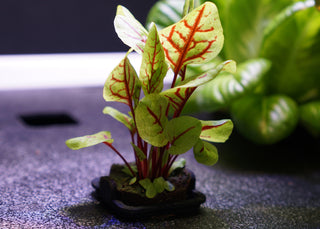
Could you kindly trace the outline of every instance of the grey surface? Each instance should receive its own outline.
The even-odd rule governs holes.
[[[187,166],[195,172],[197,179],[197,188],[207,195],[207,201],[202,206],[198,215],[178,218],[166,217],[157,217],[139,222],[125,222],[112,215],[91,197],[92,188],[90,184],[91,179],[107,174],[112,163],[121,163],[120,159],[107,148],[101,145],[77,151],[71,151],[63,143],[68,138],[97,132],[101,130],[110,130],[115,140],[115,146],[131,160],[132,156],[126,141],[130,139],[126,129],[101,112],[106,103],[102,100],[102,88],[88,88],[84,89],[68,89],[28,91],[0,91],[0,228],[320,228],[320,171],[319,166],[308,167],[308,163],[293,172],[273,171],[272,164],[266,169],[240,168],[233,163],[227,163],[224,159],[224,151],[220,152],[220,162],[212,167],[203,166],[196,163],[190,152],[183,156],[187,159]],[[32,127],[26,125],[20,120],[20,115],[46,113],[62,113],[68,114],[79,122],[75,125],[59,125]],[[232,150],[237,154],[237,147]],[[125,105],[119,107],[125,110]]]

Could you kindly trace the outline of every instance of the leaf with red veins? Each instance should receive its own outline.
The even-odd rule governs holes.
[[[164,29],[159,32],[161,41],[167,58],[175,74],[178,74],[181,69],[187,64],[197,64],[205,62],[217,56],[222,48],[224,39],[223,32],[216,6],[212,2],[207,2],[192,11],[180,21]]]
[[[113,140],[111,137],[111,133],[108,131],[102,131],[92,135],[88,135],[80,137],[73,138],[66,141],[66,145],[71,149],[76,150],[87,147],[95,145],[101,143],[105,143],[112,144]]]
[[[212,142],[217,142],[222,143],[226,141],[229,137],[231,134],[233,129],[233,125],[232,121],[228,119],[223,119],[225,120],[213,121],[201,121],[202,127],[201,136],[200,134],[200,139]]]
[[[197,119],[192,117],[186,116],[180,116],[182,117],[175,118],[169,121],[168,126],[167,124],[166,130],[169,140],[170,144],[169,153],[175,155],[182,154],[186,152],[192,148],[196,143],[198,141],[202,126],[200,121]]]
[[[206,83],[212,80],[222,71],[235,72],[236,68],[236,65],[234,61],[232,61],[228,60],[220,64],[215,68],[208,71],[198,76],[186,79],[186,80],[181,82],[177,87],[171,88],[160,93],[162,95],[168,98],[170,104],[174,109],[175,111],[179,111],[185,104],[190,96],[197,87]]]
[[[162,91],[163,85],[163,80],[168,70],[168,66],[165,57],[164,51],[159,38],[157,30],[155,25],[153,24],[149,32],[149,34],[142,57],[142,64],[140,70],[140,74],[139,78],[140,78],[143,90],[145,94],[158,93]]]
[[[168,121],[166,114],[166,109],[168,106],[168,102],[165,97],[158,94],[150,94],[143,98],[135,110],[136,123],[136,127],[138,132],[142,139],[154,146],[159,147],[166,145],[168,141],[167,137],[164,130]]]
[[[175,87],[162,92],[160,94],[167,98],[170,104],[173,108],[175,111],[179,111],[185,104],[188,98],[191,94],[193,92],[194,88],[185,88],[187,87],[181,88]]]
[[[125,44],[134,49],[137,53],[142,54],[144,49],[145,43],[148,36],[148,32],[147,31],[135,18],[130,12],[129,10],[124,7],[120,5],[117,7],[117,11],[116,16],[114,20],[114,24],[116,32],[118,36]]]
[[[134,107],[133,102],[137,103],[140,95],[140,88],[141,88],[139,79],[134,69],[129,60],[126,56],[114,69],[110,74],[105,83],[103,92],[103,96],[106,101],[114,101],[123,103],[127,105],[132,108]]]

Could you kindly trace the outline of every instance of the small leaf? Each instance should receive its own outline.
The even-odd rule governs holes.
[[[201,85],[205,84],[214,79],[221,71],[225,71],[234,73],[236,70],[236,64],[234,61],[230,60],[228,60],[219,65],[215,68],[204,73],[199,76],[191,77],[180,83],[177,87],[182,88],[186,87],[189,88],[193,87],[197,87]]]
[[[228,119],[223,119],[225,120],[213,121],[201,121],[202,125],[202,130],[200,135],[200,139],[212,142],[218,142],[222,143],[226,141],[229,137],[231,134],[233,129],[233,125],[232,121]]]
[[[182,154],[186,152],[192,148],[197,141],[200,135],[202,127],[201,122],[197,119],[192,117],[184,116],[180,116],[182,117],[175,118],[169,121],[166,128],[166,132],[168,136],[170,144],[169,153],[175,155]]]
[[[139,183],[146,191],[146,197],[148,198],[152,198],[156,196],[157,194],[157,192],[153,184],[149,178],[145,178],[147,179],[140,180]]]
[[[132,118],[120,112],[114,108],[108,106],[103,109],[103,114],[107,114],[111,116],[118,121],[122,123],[132,132],[135,130],[134,125]]]
[[[300,114],[300,118],[303,124],[304,124],[311,134],[313,134],[315,137],[320,136],[320,102],[319,100],[317,101],[309,102],[309,103],[302,105],[299,109]]]
[[[153,182],[153,184],[157,192],[157,193],[161,193],[165,190],[164,185],[165,187],[165,181],[163,177],[157,177],[159,178],[155,178]]]
[[[140,161],[142,161],[146,159],[146,156],[142,150],[137,146],[132,143],[130,144],[132,145],[137,156]]]
[[[177,74],[186,64],[195,63],[203,63],[217,56],[222,49],[224,37],[217,9],[215,5],[210,2],[206,2],[189,13],[188,15],[178,22],[160,31],[160,37],[168,60],[173,70]]]
[[[231,109],[232,118],[238,131],[245,137],[257,143],[264,144],[273,144],[283,139],[289,135],[296,126],[298,119],[298,110],[296,102],[289,97],[282,95],[265,96],[253,95],[249,95],[238,100],[233,103]]]
[[[166,75],[168,68],[165,57],[164,51],[159,38],[157,30],[155,25],[153,24],[150,30],[148,38],[146,42],[144,52],[142,56],[142,62],[140,70],[140,78],[143,90],[145,94],[158,93],[162,91],[163,85],[163,80]]]
[[[134,185],[132,184],[136,183],[137,179],[137,177],[133,177],[129,182],[129,185]]]
[[[117,7],[117,11],[116,16],[114,20],[114,26],[119,38],[127,45],[135,50],[137,53],[142,54],[148,34],[148,33],[144,27],[140,24],[130,12],[129,10],[124,7],[120,5]]]
[[[200,75],[200,76],[191,77],[182,82],[177,86],[173,88],[171,88],[160,93],[162,95],[169,99],[170,104],[174,109],[176,111],[180,110],[185,104],[190,94],[195,88],[212,80],[222,71],[234,71],[236,67],[236,65],[234,61],[226,61],[221,64],[217,66],[213,69]]]
[[[169,175],[174,172],[178,170],[180,170],[184,168],[186,163],[186,160],[184,158],[180,158],[180,159],[174,162],[171,167],[169,171]]]
[[[193,149],[195,159],[200,163],[205,165],[209,165],[210,166],[215,164],[218,160],[218,151],[216,147],[210,143],[208,142],[203,141],[199,139],[195,146],[194,147],[194,151]]]
[[[140,82],[134,69],[129,60],[126,56],[119,64],[111,73],[107,79],[105,85],[104,84],[103,96],[106,101],[114,101],[123,103],[133,107],[133,101],[137,102],[139,98],[140,88]]]
[[[88,135],[80,137],[73,138],[66,141],[66,145],[71,149],[76,150],[87,147],[91,146],[104,142],[110,143],[110,145],[113,141],[113,139],[111,139],[111,135],[109,131],[102,131],[92,135]]]
[[[168,104],[168,102],[166,98],[158,94],[150,94],[143,98],[140,102],[135,111],[136,115],[136,123],[138,132],[142,139],[154,146],[160,147],[166,145],[168,141],[166,134],[164,130],[167,124],[168,120],[166,116],[166,111]]]
[[[164,185],[165,190],[169,191],[170,192],[171,192],[175,190],[175,186],[171,183],[172,182],[166,181]]]

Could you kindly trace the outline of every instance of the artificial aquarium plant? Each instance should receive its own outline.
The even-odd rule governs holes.
[[[212,0],[218,7],[226,39],[223,48],[218,57],[222,59],[234,59],[238,64],[236,74],[228,73],[222,74],[212,81],[199,89],[194,93],[186,107],[189,112],[208,112],[225,111],[231,115],[236,127],[241,134],[252,141],[261,144],[274,144],[289,136],[300,122],[315,137],[320,137],[320,70],[319,66],[320,60],[320,22],[319,1],[309,0],[280,0],[276,1],[266,0]],[[180,10],[183,6],[183,0],[160,0],[150,11],[148,19],[163,27],[170,25],[181,18]],[[196,74],[215,66],[215,62],[211,60],[210,64],[205,64],[193,69]]]
[[[192,4],[187,0],[184,17],[178,22],[159,31],[153,23],[147,31],[124,6],[118,6],[114,22],[116,31],[120,39],[131,48],[121,61],[113,70],[106,80],[103,91],[103,97],[108,102],[118,102],[128,105],[128,115],[108,106],[103,109],[103,113],[111,116],[123,124],[130,131],[132,151],[135,159],[134,163],[130,163],[124,158],[123,154],[113,146],[113,140],[109,131],[102,131],[98,133],[70,139],[66,141],[68,147],[75,150],[103,143],[121,157],[126,166],[124,170],[131,178],[130,184],[138,182],[146,191],[147,197],[151,198],[165,190],[171,191],[175,188],[166,181],[175,166],[184,165],[184,161],[176,161],[179,155],[183,154],[193,148],[193,153],[196,160],[206,165],[214,165],[218,160],[217,148],[209,142],[225,142],[231,133],[233,126],[231,120],[205,121],[189,116],[181,116],[182,110],[188,99],[198,87],[212,80],[222,71],[235,71],[235,62],[230,60],[221,63],[217,67],[192,78],[186,78],[187,64],[201,64],[217,56],[223,45],[224,37],[216,6],[212,2],[207,2],[192,10]],[[133,50],[142,55],[142,62],[138,74],[132,66],[128,57]],[[170,68],[172,79],[165,91],[164,89],[164,80]]]

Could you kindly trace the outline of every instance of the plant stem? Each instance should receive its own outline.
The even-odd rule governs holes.
[[[110,147],[113,151],[117,153],[124,162],[132,174],[134,178],[135,176],[136,178],[136,175],[134,171],[132,169],[130,165],[126,160],[117,149],[113,147],[111,143],[104,142],[104,144],[105,144]]]

